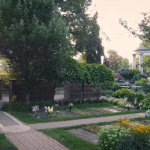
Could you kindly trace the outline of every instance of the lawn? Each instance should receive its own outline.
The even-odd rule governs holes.
[[[0,150],[17,150],[17,148],[12,145],[7,139],[4,134],[0,134]]]

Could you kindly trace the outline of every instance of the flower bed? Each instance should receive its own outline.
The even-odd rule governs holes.
[[[93,133],[98,134],[100,131],[100,127],[97,125],[91,125],[83,127],[83,129],[87,130]]]

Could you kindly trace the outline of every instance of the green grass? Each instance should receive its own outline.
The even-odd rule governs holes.
[[[4,134],[0,134],[0,150],[17,150],[17,148],[12,145],[7,139]]]

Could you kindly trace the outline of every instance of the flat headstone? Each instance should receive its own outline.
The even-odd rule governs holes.
[[[98,144],[98,135],[97,135],[93,133],[80,128],[78,129],[72,129],[67,131],[85,140],[94,144]]]
[[[115,113],[122,112],[114,109],[104,108],[103,108],[103,110],[104,110]]]
[[[97,111],[89,109],[83,109],[82,111],[88,112],[92,114],[93,115],[98,115],[103,114],[99,111]]]
[[[150,123],[150,120],[144,120],[144,122],[149,123]]]
[[[57,118],[55,117],[54,117],[51,115],[48,119],[48,115],[45,113],[38,113],[37,116],[38,119],[47,120],[52,120]],[[35,117],[34,113],[33,115],[32,113],[31,115]]]
[[[70,117],[78,117],[83,116],[78,114],[71,112],[73,111],[61,111],[59,112]]]

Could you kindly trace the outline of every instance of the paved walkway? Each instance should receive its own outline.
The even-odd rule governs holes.
[[[120,117],[123,119],[130,119],[134,118],[145,117],[145,113],[138,113],[136,114],[119,115],[117,116],[101,117],[96,118],[82,119],[75,120],[65,121],[56,122],[44,123],[32,124],[28,125],[32,128],[37,129],[49,129],[53,128],[68,127],[80,125],[90,124],[99,123],[106,122],[117,121],[119,118]]]
[[[28,126],[24,123],[23,123],[14,117],[7,113],[0,111],[0,133],[4,133],[5,135],[13,144],[15,146],[19,149],[17,150],[69,150],[61,144],[55,140],[49,137],[42,133],[37,131],[29,126]]]

